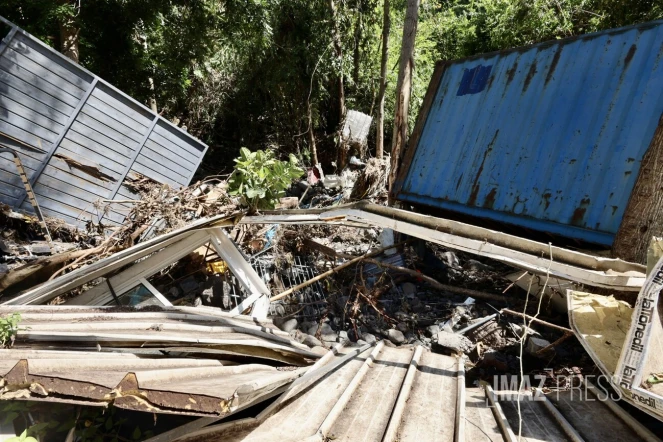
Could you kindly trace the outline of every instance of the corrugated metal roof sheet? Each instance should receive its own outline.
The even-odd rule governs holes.
[[[45,348],[64,351],[74,346],[83,349],[94,349],[98,346],[105,351],[124,349],[131,351],[150,351],[156,355],[162,351],[189,354],[203,353],[251,357],[268,361],[275,361],[303,367],[320,356],[308,347],[294,340],[286,333],[275,328],[270,321],[259,321],[248,316],[232,315],[215,308],[183,307],[157,308],[150,306],[143,309],[120,307],[24,306],[20,308],[21,318],[20,328],[16,335],[16,347]],[[0,316],[17,311],[15,307],[1,306]]]
[[[496,392],[496,405],[488,401],[486,391],[477,387],[466,388],[463,369],[464,359],[436,354],[421,348],[392,348],[378,342],[377,347],[358,352],[341,365],[314,367],[257,417],[237,420],[191,432],[185,436],[175,431],[153,438],[154,442],[169,440],[203,441],[212,440],[235,441],[385,441],[516,441],[508,436],[518,432],[518,413],[512,392]],[[569,391],[549,395],[546,401],[534,400],[530,393],[521,402],[524,421],[522,441],[554,440],[559,441],[573,440],[568,436],[568,427],[584,440],[599,442],[610,438],[626,441],[657,440],[651,433],[611,401],[597,401],[596,390],[589,389],[582,391]],[[560,411],[562,424],[550,410],[551,401]],[[308,387],[300,389],[297,383],[310,376]],[[506,431],[500,430],[502,418]],[[345,358],[341,353],[335,360]]]
[[[46,398],[54,401],[72,399],[83,401],[89,405],[105,405],[112,404],[121,408],[163,413],[224,416],[270,395],[282,391],[283,387],[305,373],[306,369],[282,371],[268,365],[254,364],[242,364],[212,359],[168,358],[141,358],[132,354],[17,349],[13,350],[0,350],[0,399],[21,399],[40,400]]]
[[[396,188],[399,200],[423,204],[607,245],[611,244],[620,223],[638,174],[641,161],[653,137],[663,111],[663,21],[641,25],[540,44],[530,47],[483,55],[441,64],[431,86],[434,98],[428,111],[419,116],[423,127],[420,134],[415,130],[410,151],[406,155],[403,174]]]

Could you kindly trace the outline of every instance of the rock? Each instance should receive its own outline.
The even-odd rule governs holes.
[[[9,266],[3,263],[1,264],[0,265],[0,275],[3,274],[8,273],[9,271]]]
[[[293,318],[287,319],[277,317],[273,319],[273,321],[275,326],[284,331],[289,333],[297,328],[298,323],[297,319]]]
[[[361,337],[363,341],[364,341],[369,344],[373,344],[377,342],[377,341],[376,337],[372,334],[368,333],[363,333]]]
[[[318,326],[318,324],[313,325],[313,326],[308,329],[307,333],[311,335],[317,335],[319,330],[321,336],[322,335],[326,335],[335,334],[335,333],[331,326],[327,323],[323,323],[322,325]]]
[[[436,336],[436,342],[433,343],[433,349],[440,348],[454,351],[460,353],[469,353],[474,349],[475,345],[469,339],[462,335],[441,331]]]
[[[483,358],[479,364],[483,367],[493,367],[500,371],[506,371],[508,368],[508,359],[506,355],[497,351],[493,350],[488,350],[483,354]]]
[[[397,329],[402,332],[404,333],[408,332],[409,328],[407,324],[403,322],[397,324]]]
[[[342,340],[346,340],[349,339],[349,335],[347,331],[340,331],[338,334],[338,338],[340,343]]]
[[[340,336],[336,333],[334,332],[332,333],[322,334],[321,336],[321,340],[324,342],[331,342],[333,343],[338,342],[338,337]]]
[[[297,197],[284,197],[280,198],[279,202],[276,206],[276,209],[294,209],[298,208],[299,200]]]
[[[369,344],[365,341],[360,339],[356,341],[356,344],[360,346],[363,346]]]
[[[314,347],[318,346],[322,347],[323,343],[315,337],[308,334],[303,334],[302,332],[302,339],[301,343],[302,343],[310,347]]]
[[[406,321],[411,318],[410,317],[407,313],[401,311],[397,311],[393,316],[401,322]]]
[[[10,248],[4,241],[0,240],[0,254],[4,254],[9,255],[12,253]]]
[[[401,289],[406,297],[409,298],[413,298],[416,296],[417,292],[417,288],[415,284],[408,282],[401,284]]]
[[[35,243],[30,246],[30,250],[33,254],[38,255],[49,255],[52,253],[50,248],[48,244],[44,243]]]
[[[394,329],[389,329],[386,333],[387,336],[389,340],[393,343],[397,345],[400,345],[406,342],[405,336],[404,335],[401,331]]]
[[[527,340],[526,350],[528,354],[538,357],[542,355],[535,354],[540,350],[550,345],[550,342],[544,339],[539,338],[531,336]]]
[[[425,330],[425,335],[430,338],[436,336],[440,331],[440,327],[437,325],[430,325],[432,326],[428,326]]]

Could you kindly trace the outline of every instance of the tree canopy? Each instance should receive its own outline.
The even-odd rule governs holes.
[[[337,136],[339,80],[343,86],[345,106],[375,116],[380,85],[380,68],[383,0],[5,0],[0,3],[0,14],[60,50],[65,39],[63,29],[76,38],[81,64],[145,104],[155,100],[157,111],[211,145],[203,166],[203,173],[227,172],[242,146],[254,149],[275,148],[284,159],[292,152],[309,164],[312,134],[322,163],[334,161],[333,147]],[[412,126],[437,59],[452,59],[663,18],[663,0],[421,0],[416,41],[410,119]],[[397,70],[406,0],[390,0],[391,27],[385,101],[385,147],[391,137]],[[374,150],[374,130],[368,145]]]

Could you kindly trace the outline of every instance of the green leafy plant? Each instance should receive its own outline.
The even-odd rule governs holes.
[[[253,213],[260,209],[273,209],[294,179],[300,177],[305,171],[298,166],[298,159],[291,153],[288,161],[282,161],[275,158],[275,153],[270,150],[260,150],[253,152],[246,148],[241,148],[239,157],[235,159],[235,169],[229,180],[229,194],[241,196],[244,204],[249,207],[249,212]]]
[[[21,319],[20,313],[12,313],[3,318],[0,316],[0,347],[9,347],[13,344],[16,334],[18,330],[18,325]]]
[[[6,442],[38,442],[36,438],[27,435],[28,430],[26,428],[20,436],[15,436],[6,440]]]

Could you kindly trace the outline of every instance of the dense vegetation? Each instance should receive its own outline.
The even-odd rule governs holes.
[[[210,174],[229,170],[242,145],[253,150],[276,147],[285,159],[290,152],[310,163],[311,130],[322,162],[335,160],[333,149],[339,118],[339,77],[344,85],[345,106],[376,116],[379,87],[383,0],[3,0],[0,4],[1,14],[58,49],[75,39],[81,64],[149,106],[154,103],[159,113],[184,126],[211,146],[202,172]],[[415,73],[410,122],[416,115],[436,60],[455,58],[656,19],[663,17],[663,0],[423,0],[420,7],[415,57]],[[391,0],[391,27],[387,73],[385,145],[389,147],[401,34],[406,0]]]

